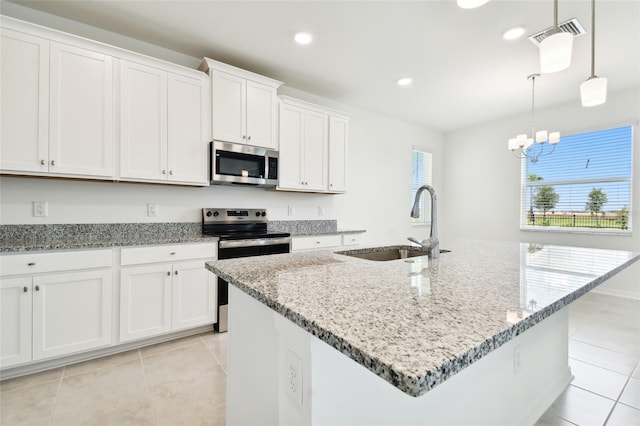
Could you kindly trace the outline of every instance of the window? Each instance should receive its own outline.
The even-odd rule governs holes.
[[[407,204],[410,206],[413,202],[417,191],[424,184],[432,185],[432,154],[428,153],[416,148],[413,148],[412,153],[412,179],[411,183],[412,187],[412,197],[411,202]],[[426,225],[430,223],[430,211],[426,207],[429,200],[428,194],[422,194],[420,206],[420,214],[418,218],[413,218],[411,222],[415,225]]]
[[[535,163],[523,158],[521,202],[521,229],[551,229],[555,231],[572,231],[630,233],[631,229],[632,155],[632,126],[621,127],[567,136],[563,137],[551,155],[542,157]]]

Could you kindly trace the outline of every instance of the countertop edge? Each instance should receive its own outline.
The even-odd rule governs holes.
[[[213,243],[218,241],[218,237],[200,236],[188,237],[159,239],[116,241],[112,240],[72,242],[64,241],[44,241],[40,243],[30,243],[0,246],[0,254],[20,254],[53,251],[106,248],[118,248],[148,246],[179,244]]]
[[[257,291],[237,280],[206,262],[206,268],[258,301],[291,321],[313,335],[374,373],[408,395],[415,397],[421,396],[488,354],[566,306],[628,267],[640,260],[640,253],[633,253],[634,256],[622,264],[550,305],[536,312],[505,330],[484,341],[478,345],[450,360],[433,371],[428,371],[420,377],[410,377],[373,357],[331,332],[320,327],[303,316],[270,299]]]

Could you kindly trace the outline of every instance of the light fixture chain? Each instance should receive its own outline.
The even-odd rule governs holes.
[[[595,78],[595,0],[591,0],[592,11],[591,34],[591,59],[592,57],[591,64],[591,78]]]

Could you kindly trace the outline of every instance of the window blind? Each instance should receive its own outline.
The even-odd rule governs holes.
[[[412,175],[411,186],[412,184],[411,201],[406,205],[411,206],[415,197],[417,190],[425,184],[432,185],[432,154],[421,150],[417,148],[412,148]],[[413,218],[411,223],[418,225],[425,225],[430,223],[430,212],[427,207],[429,200],[428,194],[423,195],[420,204],[420,214],[418,218]]]
[[[597,232],[631,232],[632,148],[633,126],[615,128],[565,136],[550,155],[541,157],[535,164],[528,159],[523,159],[521,203],[521,229],[579,230]]]

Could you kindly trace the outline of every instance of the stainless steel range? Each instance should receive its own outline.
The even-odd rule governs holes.
[[[218,259],[226,259],[284,253],[290,253],[291,239],[290,234],[281,232],[271,233],[267,230],[268,217],[266,209],[239,209],[203,208],[203,234],[219,237],[218,248]],[[218,312],[218,322],[214,325],[215,331],[226,332],[228,327],[227,321],[228,299],[228,282],[218,277],[218,292],[217,296]]]

